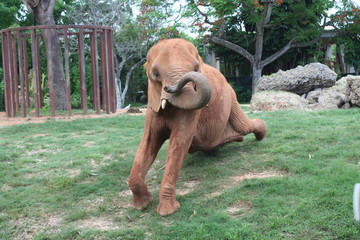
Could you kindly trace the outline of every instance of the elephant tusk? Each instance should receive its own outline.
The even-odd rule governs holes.
[[[165,109],[167,101],[166,99],[163,99],[161,103],[162,110],[163,109]]]

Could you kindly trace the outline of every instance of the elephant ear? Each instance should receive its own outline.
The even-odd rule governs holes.
[[[158,112],[159,112],[161,103],[161,89],[158,89],[153,82],[149,79],[148,82],[148,107],[150,107],[153,111]]]
[[[149,66],[150,64],[148,60],[146,63],[145,61],[144,67],[146,71],[146,74],[148,78],[148,95],[147,93],[148,99],[148,107],[150,107],[153,111],[157,112],[160,110],[161,98],[161,86],[160,88],[156,86],[156,85],[154,82],[150,80]]]

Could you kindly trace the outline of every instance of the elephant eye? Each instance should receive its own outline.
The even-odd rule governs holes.
[[[198,72],[199,70],[199,65],[195,65],[194,69],[193,70],[193,71]]]
[[[160,73],[156,70],[154,70],[153,73],[154,78],[159,78],[160,77]]]

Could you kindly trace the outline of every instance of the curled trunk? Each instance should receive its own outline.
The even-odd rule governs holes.
[[[164,100],[168,101],[170,103],[174,106],[182,109],[193,110],[202,108],[207,105],[210,100],[211,96],[211,92],[212,92],[210,84],[207,78],[203,74],[196,72],[189,72],[184,75],[176,85],[170,86],[165,86],[164,89],[167,93],[171,93],[166,97],[168,98],[162,99],[163,109],[165,104]],[[188,82],[192,82],[194,84],[185,86]]]

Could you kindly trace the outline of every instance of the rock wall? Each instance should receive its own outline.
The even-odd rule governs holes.
[[[360,107],[360,76],[347,76],[347,87],[345,93],[346,97],[346,101],[348,102],[350,106],[356,107]]]
[[[324,88],[333,86],[336,82],[337,74],[333,71],[327,66],[323,64],[319,63],[312,63],[305,66],[299,66],[293,69],[286,71],[281,70],[276,73],[272,74],[268,76],[263,76],[259,81],[255,89],[255,92],[272,90],[275,91],[286,91],[294,93],[301,95],[307,93],[312,90],[319,88]]]
[[[336,82],[336,73],[325,65],[318,63],[312,63],[303,67],[298,67],[288,71],[280,71],[269,76],[264,76],[260,79],[258,84],[255,89],[255,93],[252,98],[250,109],[253,111],[271,111],[285,109],[300,109],[321,110],[356,107],[360,107],[360,76],[345,76]]]

